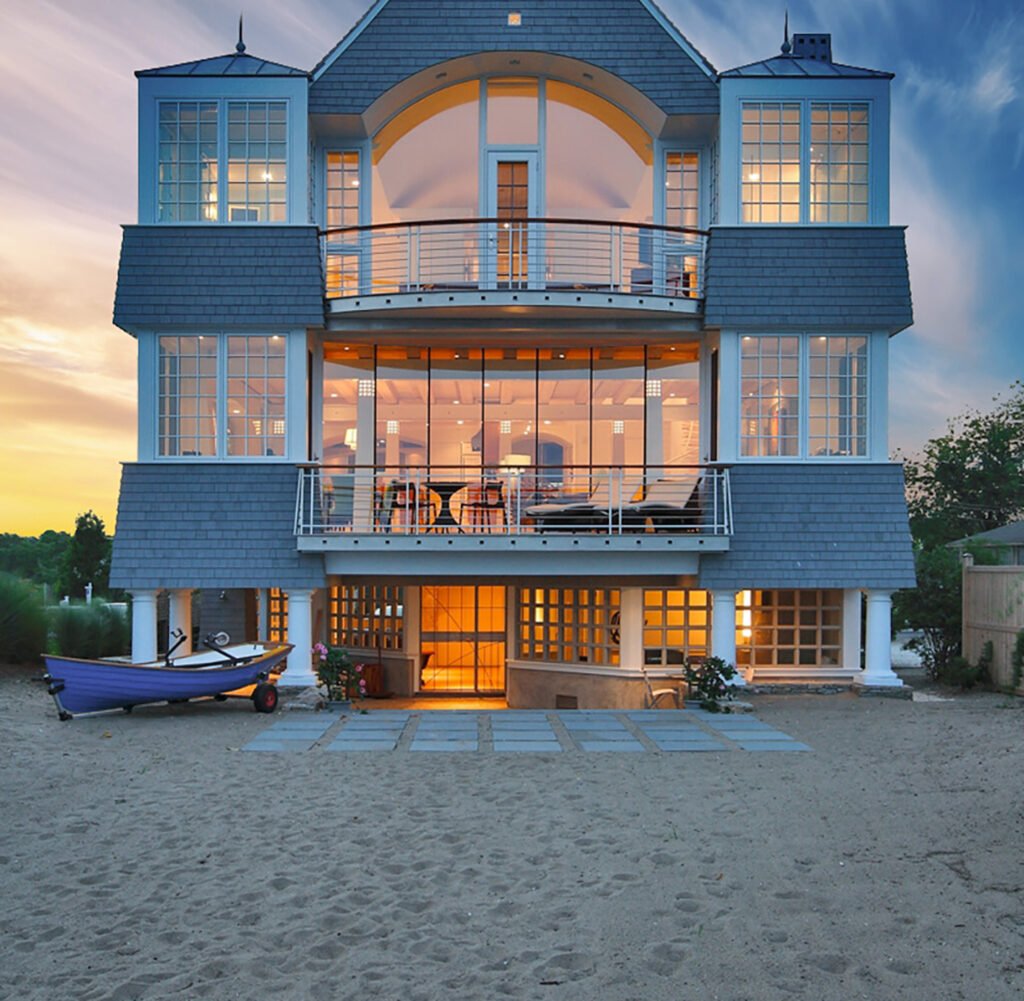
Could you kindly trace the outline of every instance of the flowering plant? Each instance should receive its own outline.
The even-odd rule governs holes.
[[[318,681],[327,691],[328,701],[341,701],[364,697],[366,692],[366,682],[362,675],[363,665],[354,665],[345,651],[337,647],[328,647],[319,642],[314,645],[312,652]]]

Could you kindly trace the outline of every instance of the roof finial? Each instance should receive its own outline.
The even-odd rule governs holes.
[[[243,15],[240,13],[239,22],[239,32],[238,41],[236,45],[236,51],[240,54],[244,53],[246,49],[243,39]]]
[[[781,51],[784,56],[789,56],[792,50],[792,46],[789,39],[788,18],[788,9],[787,7],[785,14],[784,41],[781,47]]]

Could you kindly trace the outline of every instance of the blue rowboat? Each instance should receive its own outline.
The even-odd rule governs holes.
[[[185,701],[195,698],[232,695],[252,698],[257,712],[272,712],[277,705],[278,694],[270,675],[284,670],[280,666],[293,648],[291,644],[256,642],[220,647],[170,660],[136,663],[113,660],[88,660],[58,656],[44,655],[47,671],[45,678],[63,721],[77,715],[120,708],[129,711],[138,705],[169,701]]]

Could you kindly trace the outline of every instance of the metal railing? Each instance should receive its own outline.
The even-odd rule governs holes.
[[[324,230],[321,234],[327,297],[331,299],[439,291],[585,291],[700,300],[703,296],[706,231],[647,224],[552,218],[523,219],[479,218],[423,221]]]
[[[593,533],[604,535],[676,533],[729,536],[733,529],[728,467],[720,465],[643,467],[539,466],[488,469],[447,466],[337,466],[312,464],[300,466],[295,511],[295,534],[302,537],[342,533],[426,536],[447,535],[510,535],[556,533]]]

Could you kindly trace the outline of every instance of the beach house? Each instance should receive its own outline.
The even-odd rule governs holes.
[[[518,707],[642,705],[646,675],[676,673],[684,657],[721,656],[752,682],[899,685],[889,663],[891,592],[914,582],[901,468],[888,460],[889,340],[912,322],[904,228],[889,223],[890,73],[835,62],[828,33],[766,37],[764,60],[719,72],[651,0],[378,0],[310,72],[251,55],[241,37],[232,53],[139,72],[138,221],[124,227],[113,320],[138,343],[138,457],[123,466],[111,583],[132,592],[134,657],[156,654],[158,596],[165,593],[171,626],[189,627],[200,594],[204,626],[235,614],[235,631],[287,637],[295,646],[286,678],[310,684],[313,642],[338,644],[383,667],[384,688],[397,694],[496,693]]]

